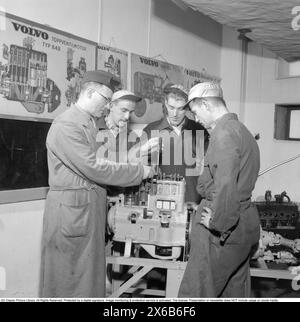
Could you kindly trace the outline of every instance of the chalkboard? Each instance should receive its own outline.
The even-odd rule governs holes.
[[[9,119],[0,119],[0,191],[30,188],[43,187],[48,186],[48,173],[47,162],[46,137],[51,124],[46,122],[38,122],[25,120]]]

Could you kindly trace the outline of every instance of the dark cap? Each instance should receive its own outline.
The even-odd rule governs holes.
[[[83,76],[82,80],[82,84],[89,82],[95,82],[103,85],[109,88],[113,93],[115,90],[120,84],[121,83],[120,79],[116,77],[112,74],[108,72],[101,70],[95,70],[91,71],[87,71]]]

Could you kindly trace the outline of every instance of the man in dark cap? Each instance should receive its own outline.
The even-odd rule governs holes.
[[[152,168],[136,164],[128,164],[116,163],[96,157],[97,144],[96,139],[97,132],[96,121],[103,116],[111,99],[117,81],[112,74],[102,71],[90,71],[84,75],[80,94],[77,102],[53,121],[46,140],[48,155],[49,181],[50,189],[46,200],[43,229],[41,270],[40,275],[40,297],[105,297],[105,278],[106,274],[105,255],[106,190],[106,185],[130,186],[140,184],[142,180],[153,175]]]
[[[196,192],[197,180],[200,173],[200,168],[199,164],[203,158],[204,151],[208,143],[208,133],[202,125],[197,123],[191,119],[187,117],[187,112],[188,108],[187,104],[188,94],[182,85],[172,84],[168,84],[164,89],[165,98],[164,96],[163,108],[164,116],[161,120],[151,123],[145,127],[144,131],[147,135],[147,137],[151,137],[155,136],[155,131],[158,131],[164,146],[164,151],[160,154],[159,165],[161,172],[168,176],[177,174],[185,178],[186,182],[186,186],[185,201],[198,204],[201,199],[200,195]]]
[[[179,292],[179,297],[248,297],[250,290],[250,279],[249,260],[252,247],[258,243],[260,234],[260,224],[257,210],[251,203],[251,195],[257,179],[260,165],[259,148],[253,136],[245,126],[239,122],[236,114],[230,113],[227,108],[223,96],[222,89],[218,83],[210,82],[205,82],[196,85],[190,90],[188,102],[196,120],[204,125],[210,133],[210,142],[205,158],[204,169],[199,181],[202,182],[202,188],[203,198],[195,216],[191,233],[191,248],[190,255]]]

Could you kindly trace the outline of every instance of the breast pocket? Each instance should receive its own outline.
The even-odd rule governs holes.
[[[60,206],[61,214],[61,230],[62,234],[66,237],[83,237],[87,235],[89,230],[90,213],[90,209],[89,192],[85,190],[75,190],[73,191],[64,191],[62,201]]]

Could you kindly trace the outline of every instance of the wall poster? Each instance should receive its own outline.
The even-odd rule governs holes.
[[[162,109],[162,104],[164,95],[163,92],[164,87],[169,83],[183,84],[183,72],[182,67],[165,62],[149,58],[135,54],[131,54],[131,73],[132,89],[135,93],[143,98],[136,108],[134,114],[131,118],[131,122],[146,124],[158,120],[163,116]]]
[[[117,77],[121,79],[121,88],[127,89],[127,81],[128,57],[128,53],[125,51],[107,46],[108,45],[99,44],[97,48],[97,69],[103,70],[111,73]]]
[[[6,28],[0,32],[0,115],[5,116],[36,118],[47,120],[51,120],[70,106],[77,99],[80,89],[81,78],[86,70],[95,69],[96,44],[92,42],[58,30],[11,15],[6,13]]]
[[[201,72],[194,70],[186,68],[184,68],[184,72],[183,85],[185,88],[189,90],[195,85],[202,82],[212,81],[216,82],[220,82],[221,80],[220,78],[210,75],[204,70]]]
[[[163,116],[162,111],[162,104],[164,96],[163,89],[168,83],[179,84],[183,85],[188,90],[197,83],[207,81],[215,81],[220,82],[219,78],[209,75],[205,71],[201,72],[185,68],[181,66],[171,64],[167,62],[156,60],[135,54],[131,54],[131,77],[132,89],[135,93],[143,98],[136,108],[134,114],[131,118],[132,123],[147,124],[160,119]],[[188,117],[193,118],[192,113],[187,113]]]

